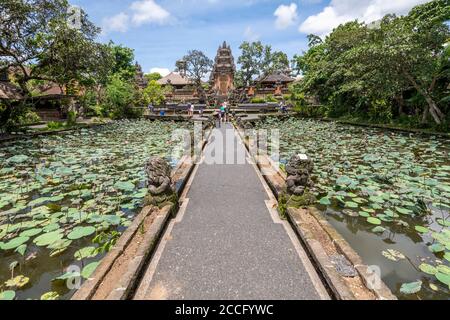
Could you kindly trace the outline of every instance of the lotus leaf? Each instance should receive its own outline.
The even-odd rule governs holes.
[[[40,299],[41,300],[58,300],[60,296],[59,296],[58,292],[48,292],[44,294],[43,294]]]
[[[62,234],[60,230],[56,230],[58,231],[54,231],[47,233],[43,234],[34,239],[33,242],[38,246],[48,246],[62,239],[64,235]]]
[[[91,258],[96,256],[97,254],[95,249],[97,249],[94,247],[85,247],[75,252],[74,257],[79,261],[87,258]]]
[[[97,268],[100,263],[101,262],[92,262],[84,267],[81,273],[81,274],[85,279],[89,279],[94,272],[96,268]]]
[[[29,278],[22,275],[19,275],[5,282],[5,286],[11,288],[21,288],[28,284],[30,279]]]
[[[73,240],[81,239],[82,238],[93,234],[96,232],[96,228],[91,226],[86,226],[88,227],[75,227],[67,236],[68,239]]]
[[[418,282],[407,283],[403,284],[400,289],[400,292],[404,294],[414,294],[419,292],[422,288],[422,281],[416,281]]]
[[[20,246],[28,242],[30,238],[31,237],[22,236],[20,236],[13,239],[8,242],[1,245],[1,249],[6,250],[10,250],[15,249]]]
[[[374,225],[381,225],[381,220],[377,218],[372,217],[368,217],[370,218],[367,218],[367,222]]]
[[[393,249],[390,249],[383,251],[382,254],[384,257],[392,261],[394,261],[396,262],[400,260],[406,259],[405,255],[398,251]]]
[[[11,290],[7,290],[7,291],[0,292],[0,301],[14,300],[16,293],[15,292]]]

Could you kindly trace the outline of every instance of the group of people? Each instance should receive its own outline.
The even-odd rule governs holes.
[[[219,121],[220,123],[224,122],[228,122],[229,114],[229,109],[228,104],[227,102],[223,102],[220,106],[219,113],[218,112]]]
[[[224,101],[226,102],[221,103],[219,108],[218,117],[219,123],[226,122],[230,121],[229,120],[229,116],[230,110],[228,103],[229,102]],[[188,111],[188,115],[189,117],[193,117],[195,112],[195,106],[193,103],[189,103],[187,111]],[[279,106],[279,111],[282,113],[287,113],[288,109],[285,103],[280,101]],[[154,106],[150,103],[148,106],[148,109],[151,114],[155,112],[155,110]],[[200,106],[199,111],[199,113],[201,117],[203,116],[204,108],[203,106]],[[161,111],[160,114],[161,116],[165,115],[165,111]]]

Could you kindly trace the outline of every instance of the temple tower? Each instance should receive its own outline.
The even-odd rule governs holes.
[[[211,76],[210,82],[213,89],[218,96],[227,96],[234,88],[234,78],[236,70],[234,60],[230,46],[225,42],[219,47]]]

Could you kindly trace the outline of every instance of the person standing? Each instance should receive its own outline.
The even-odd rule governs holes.
[[[226,110],[225,103],[222,103],[221,107],[220,108],[220,112],[221,120],[222,122],[226,122]]]

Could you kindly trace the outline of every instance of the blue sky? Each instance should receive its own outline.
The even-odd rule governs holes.
[[[413,6],[428,1],[422,0],[301,0],[294,1],[272,0],[71,0],[71,4],[81,6],[89,15],[91,20],[104,30],[99,40],[106,42],[110,40],[134,49],[137,61],[143,66],[144,72],[149,72],[154,68],[172,70],[176,60],[182,57],[188,50],[197,49],[204,51],[210,58],[214,58],[218,46],[225,40],[231,44],[235,58],[239,55],[238,47],[244,41],[260,40],[264,43],[272,45],[273,49],[285,51],[290,57],[301,52],[307,48],[306,36],[310,33],[325,35],[340,23],[355,19],[368,22],[376,20],[389,12],[401,14],[407,13]]]

